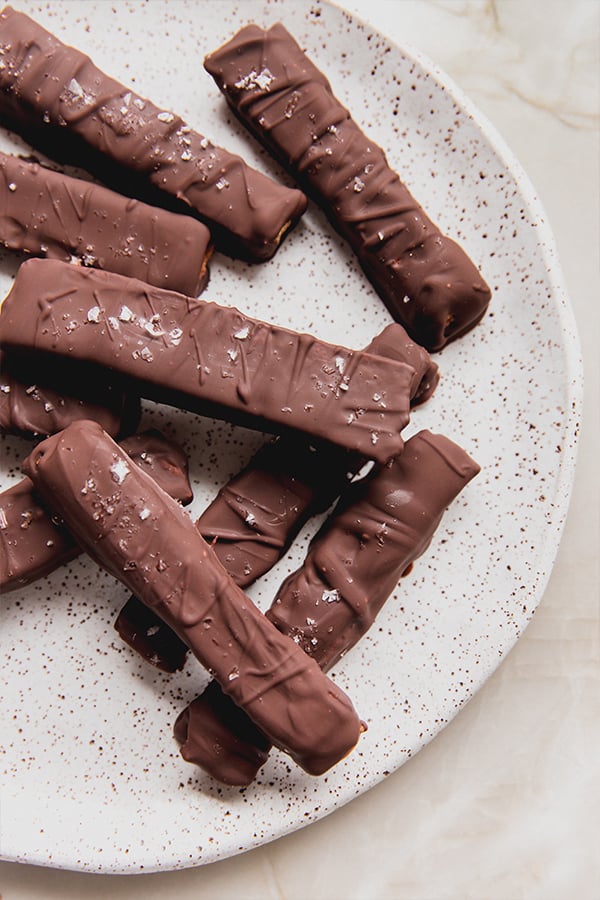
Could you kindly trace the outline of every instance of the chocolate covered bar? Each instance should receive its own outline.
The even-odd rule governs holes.
[[[294,637],[308,654],[325,670],[330,670],[369,628],[406,568],[427,549],[445,510],[480,469],[467,453],[447,438],[425,430],[408,440],[403,454],[365,479],[351,485],[342,497],[333,514],[313,540],[303,566],[284,581],[268,613],[268,617],[281,631]]]
[[[140,396],[270,431],[303,431],[313,439],[327,440],[382,462],[400,453],[403,445],[401,432],[409,420],[409,398],[415,370],[407,364],[322,342],[311,336],[248,318],[237,310],[152,287],[140,281],[112,273],[72,266],[58,261],[30,259],[21,266],[0,313],[0,347],[86,364],[95,370],[121,377]]]
[[[188,647],[162,619],[133,594],[118,613],[114,626],[121,639],[147,662],[163,672],[173,673],[182,669],[188,657]]]
[[[410,390],[410,407],[416,407],[421,405],[431,398],[440,381],[440,371],[438,366],[423,347],[412,340],[404,328],[399,323],[392,323],[384,328],[373,340],[365,350],[370,353],[389,359],[406,363],[413,368],[415,373]]]
[[[202,534],[237,583],[245,587],[270,569],[285,553],[300,529],[310,517],[325,511],[367,461],[367,457],[349,453],[337,447],[300,442],[295,436],[290,438],[283,437],[265,445],[250,462],[248,466],[223,487],[215,499],[199,518],[197,524]],[[425,350],[412,342],[400,324],[391,324],[366,347],[367,353],[410,365],[415,372],[410,391],[410,406],[422,403],[431,396],[439,380],[439,371]]]
[[[196,523],[202,535],[236,583],[244,588],[269,570],[285,553],[301,528],[310,517],[326,510],[365,463],[365,458],[327,445],[314,446],[298,439],[283,437],[265,445],[242,471],[224,486]],[[122,638],[155,665],[167,671],[176,671],[184,665],[187,648],[175,638],[167,642],[165,631],[137,598],[132,597],[120,612],[114,626]],[[415,344],[400,325],[395,323],[386,327],[367,347],[367,352],[405,362],[416,370],[411,393],[411,405],[421,404],[431,396],[439,380],[439,369],[423,348]]]
[[[438,350],[474,326],[482,317],[490,301],[490,291],[478,271],[462,249],[435,226],[395,172],[390,169],[384,151],[369,139],[334,95],[326,76],[312,63],[285,28],[278,23],[265,31],[254,24],[242,28],[231,40],[205,58],[205,66],[237,115],[296,177],[305,190],[324,209],[334,227],[349,241],[365,272],[395,319],[402,323],[413,338],[430,350]]]
[[[31,478],[43,501],[61,517],[82,546],[100,565],[127,586],[165,620],[190,647],[196,656],[216,677],[224,690],[242,707],[273,742],[292,756],[308,773],[321,774],[347,754],[358,741],[362,725],[348,698],[291,639],[280,633],[230,579],[183,509],[127,458],[126,454],[93,422],[77,423],[38,445],[24,464],[24,472]]]
[[[30,478],[25,478],[0,494],[0,594],[28,585],[76,557],[80,552],[80,547],[61,521],[49,513],[38,497]],[[174,498],[183,504],[191,502],[192,494],[189,482],[186,456],[179,447],[156,431],[147,431],[124,439],[120,445],[133,462]],[[82,490],[87,491],[88,487],[83,483]]]
[[[366,632],[405,571],[427,549],[446,508],[480,469],[478,465],[458,446],[445,437],[424,430],[408,440],[403,455],[348,488],[336,508],[311,543],[303,566],[285,580],[266,615],[280,631],[292,638],[325,671],[335,664]],[[257,736],[257,727],[231,708],[231,700],[213,684],[184,710],[176,722],[175,733],[185,759],[197,764],[225,783],[244,785],[250,783],[269,753],[264,736]]]
[[[297,533],[310,516],[327,507],[339,493],[349,477],[346,466],[351,455],[337,447],[323,446],[318,450],[297,437],[283,437],[268,443],[254,456],[246,468],[222,487],[215,499],[196,522],[196,527],[233,580],[241,587],[246,587],[271,568],[284,554]],[[182,669],[189,648],[174,635],[168,641],[164,623],[133,595],[120,611],[115,623],[115,628],[123,640],[157,668],[171,672]]]
[[[200,293],[208,280],[208,261],[212,249],[210,233],[204,224],[188,216],[183,216],[133,200],[99,185],[52,170],[36,162],[0,152],[0,243],[9,248],[30,254],[99,268],[138,278],[148,283],[194,296]]]
[[[59,431],[76,419],[94,419],[113,437],[127,435],[136,429],[140,414],[140,402],[135,395],[127,393],[115,383],[94,382],[83,386],[72,375],[66,376],[55,367],[36,366],[18,359],[17,355],[0,351],[0,433],[21,435],[28,438],[48,435]]]
[[[148,180],[156,188],[180,201],[200,216],[223,247],[256,260],[268,259],[275,252],[283,236],[295,223],[306,208],[306,198],[300,191],[283,186],[248,166],[240,157],[214,145],[171,111],[161,109],[98,69],[88,56],[62,42],[24,14],[6,6],[0,14],[0,115],[13,126],[39,130],[55,132],[50,136],[60,143],[74,138],[112,163]],[[82,147],[81,164],[87,168],[88,155]]]

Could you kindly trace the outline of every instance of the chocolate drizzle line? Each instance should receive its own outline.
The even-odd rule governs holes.
[[[265,445],[242,471],[220,490],[216,498],[202,514],[196,523],[200,532],[236,583],[244,588],[270,570],[286,552],[300,530],[310,517],[325,511],[366,462],[365,458],[328,445],[314,446],[298,439],[284,437]],[[411,406],[422,403],[431,396],[439,380],[438,368],[424,349],[413,342],[398,323],[386,327],[367,347],[367,352],[410,364],[416,371],[411,393]],[[156,633],[156,642],[148,632],[157,622],[151,623],[149,611],[133,596],[120,612],[114,626],[124,641],[140,650],[138,634],[148,634],[142,652],[148,661],[167,671],[176,671],[184,665],[187,648],[175,639],[165,646],[163,630]]]
[[[281,632],[289,636],[326,672],[365,634],[405,571],[427,549],[445,510],[480,468],[461,448],[443,436],[421,431],[407,442],[403,455],[349,486],[335,509],[311,543],[304,565],[284,581],[266,615]],[[184,757],[227,784],[248,785],[268,756],[268,745],[253,725],[231,710],[231,700],[213,684],[184,710],[175,724],[175,734]]]
[[[199,660],[214,674],[223,689],[272,740],[311,774],[321,774],[345,756],[357,743],[362,726],[348,698],[291,639],[280,633],[231,580],[183,509],[137,467],[131,467],[127,456],[94,422],[77,423],[38,445],[23,466],[43,500],[62,518],[83,547],[102,567],[115,576],[156,612],[185,640]]]
[[[409,400],[415,370],[407,364],[322,342],[311,336],[245,317],[237,310],[152,287],[140,281],[112,273],[72,266],[58,261],[30,259],[21,266],[0,314],[0,345],[25,354],[42,354],[88,366],[103,378],[108,370],[141,396],[268,431],[303,431],[313,439],[326,440],[384,463],[403,447],[401,432],[409,420]]]
[[[200,216],[228,250],[258,260],[267,259],[274,254],[283,236],[296,222],[306,208],[306,199],[300,191],[287,188],[248,166],[240,157],[212,144],[207,138],[195,131],[176,114],[160,108],[99,70],[85,54],[64,44],[26,15],[6,6],[0,14],[0,113],[12,126],[41,134],[42,143],[47,136],[59,144],[75,138],[111,163],[147,180],[156,188],[180,201]],[[81,152],[82,165],[87,168],[87,154]]]
[[[79,555],[80,548],[63,523],[48,512],[38,497],[30,479],[26,478],[0,494],[0,593],[5,593],[32,583]],[[123,439],[121,446],[135,464],[146,472],[170,495],[183,504],[191,503],[192,493],[188,477],[187,459],[180,447],[155,431],[148,431]],[[170,643],[168,638],[163,644],[164,652],[168,652]],[[157,642],[160,638],[158,631],[154,637]]]
[[[324,74],[310,61],[287,30],[279,23],[265,31],[253,24],[242,28],[231,40],[205,58],[205,66],[239,118],[292,173],[307,193],[324,209],[334,227],[349,241],[365,272],[394,318],[401,322],[414,339],[430,350],[438,350],[473,327],[482,317],[490,301],[490,291],[472,262],[457,244],[438,230],[387,162],[384,151],[366,137],[344,106],[336,99]]]
[[[39,164],[0,152],[0,242],[10,249],[24,251],[30,254],[99,268],[138,278],[148,283],[195,296],[205,287],[208,279],[208,260],[212,251],[210,234],[205,225],[189,216],[183,216],[130,199],[106,188],[50,169]]]

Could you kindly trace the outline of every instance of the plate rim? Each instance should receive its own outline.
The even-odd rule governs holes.
[[[485,141],[510,172],[521,194],[527,210],[537,225],[538,247],[548,277],[553,309],[560,323],[561,349],[565,365],[564,386],[569,405],[565,412],[563,432],[572,436],[563,448],[554,486],[555,502],[548,514],[549,523],[539,556],[548,563],[531,588],[531,606],[534,614],[542,599],[553,571],[568,515],[575,476],[580,438],[584,393],[584,372],[581,344],[574,312],[567,289],[553,232],[541,200],[524,168],[496,127],[451,77],[426,54],[411,45],[397,42],[356,13],[349,10],[333,0],[317,0],[320,4],[360,25],[406,58],[416,63],[425,75],[450,96],[458,108],[468,116]],[[135,874],[173,871],[198,867],[244,853],[301,829],[333,813],[383,781],[387,776],[374,773],[362,781],[357,791],[350,796],[337,797],[322,805],[317,816],[278,827],[269,834],[240,848],[236,845],[235,832],[221,838],[217,850],[189,862],[178,859],[176,850],[164,855],[158,864],[150,849],[147,859],[137,854],[135,860],[122,859],[98,868],[55,852],[50,860],[44,855],[6,850],[3,834],[0,860],[65,870],[102,874]],[[487,679],[495,672],[522,635],[522,631],[508,642],[502,657],[491,671],[484,671],[465,701],[439,729],[424,739],[412,756],[439,734],[478,692]],[[405,756],[390,766],[390,775],[399,770],[410,758]],[[280,0],[283,6],[295,0]]]

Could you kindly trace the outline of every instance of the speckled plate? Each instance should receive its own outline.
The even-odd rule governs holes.
[[[91,55],[102,68],[183,116],[198,129],[281,179],[284,175],[231,118],[201,60],[246,21],[283,21],[330,77],[335,91],[387,154],[432,217],[463,243],[495,289],[491,310],[478,328],[437,356],[444,377],[435,398],[412,416],[411,431],[426,427],[459,441],[482,465],[482,472],[450,509],[431,548],[402,583],[366,639],[334,670],[333,677],[350,693],[370,728],[351,757],[320,780],[308,777],[275,752],[254,785],[244,791],[220,787],[181,759],[171,731],[176,714],[202,689],[208,676],[192,664],[174,678],[155,672],[119,642],[112,623],[128,593],[84,559],[28,589],[8,595],[1,602],[2,730],[1,853],[7,859],[96,872],[138,872],[198,865],[245,850],[315,821],[381,781],[435,736],[490,675],[521,634],[541,598],[555,558],[572,484],[581,397],[581,369],[577,337],[544,213],[525,175],[494,131],[443,74],[417,54],[406,52],[341,10],[322,2],[245,0],[241,2],[59,2],[14,4]],[[390,320],[349,251],[313,207],[273,261],[255,268],[216,255],[207,296],[257,315],[360,348]],[[197,512],[263,441],[254,433],[149,404],[143,418],[181,440],[190,454]],[[283,576],[302,560],[314,522],[285,560],[251,592],[257,603],[266,608]],[[1,483],[12,483],[28,447],[23,440],[4,440]],[[19,261],[5,253],[0,260],[0,293],[6,293]],[[22,141],[2,132],[1,148],[22,150]]]

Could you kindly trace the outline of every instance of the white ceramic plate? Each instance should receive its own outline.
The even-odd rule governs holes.
[[[230,36],[242,23],[283,21],[330,78],[335,91],[387,154],[432,217],[463,243],[495,290],[490,312],[478,328],[437,356],[444,378],[433,401],[415,412],[410,428],[444,432],[461,444],[481,463],[483,471],[450,509],[430,550],[402,583],[366,639],[332,673],[370,725],[357,751],[324,778],[311,779],[275,752],[255,783],[245,791],[222,788],[180,758],[171,730],[176,715],[203,687],[208,677],[193,663],[174,678],[155,672],[121,644],[111,624],[128,592],[83,560],[28,589],[8,595],[1,602],[2,730],[1,853],[7,859],[96,872],[139,872],[199,865],[250,848],[316,820],[375,785],[433,738],[483,683],[518,638],[540,600],[557,552],[572,483],[581,397],[581,368],[577,338],[548,226],[528,180],[498,136],[454,86],[430,62],[390,44],[386,38],[332,5],[286,1],[94,2],[17,3],[67,42],[87,51],[102,68],[184,117],[201,131],[279,178],[286,178],[232,118],[202,64],[203,56]],[[359,348],[390,320],[350,253],[313,207],[273,261],[256,268],[215,256],[208,298]],[[144,420],[179,438],[191,455],[197,512],[263,441],[256,433],[148,405]],[[314,522],[287,558],[251,594],[265,608],[284,575],[301,562]],[[12,483],[27,447],[24,440],[4,440],[1,483]],[[5,253],[0,262],[0,290],[4,295],[19,261]],[[23,149],[20,140],[2,133],[2,149]]]

